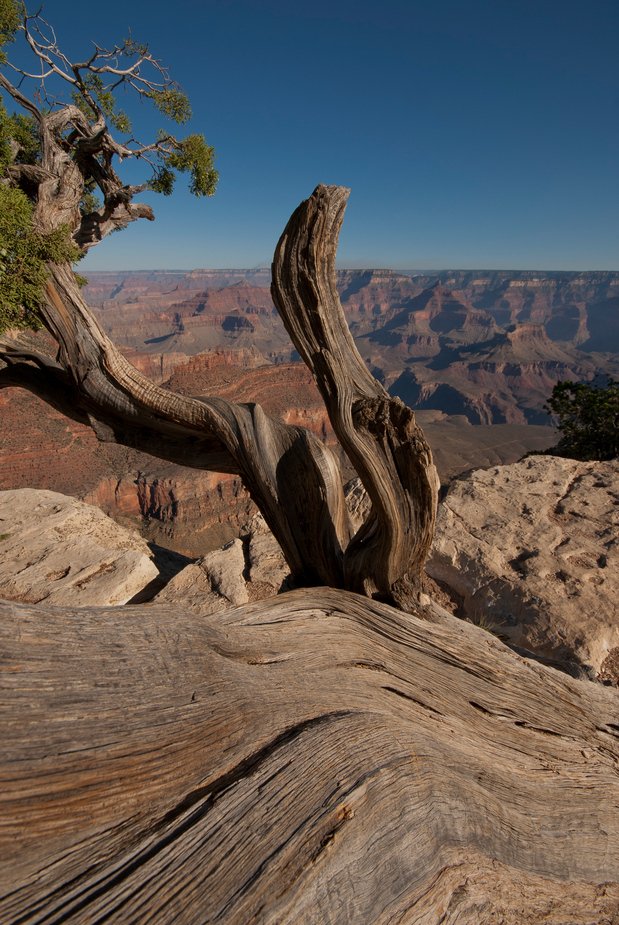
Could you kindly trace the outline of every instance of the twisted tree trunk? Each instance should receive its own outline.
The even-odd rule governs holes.
[[[372,513],[344,552],[344,588],[393,602],[406,609],[409,596],[421,587],[423,565],[432,542],[439,483],[429,447],[411,409],[389,395],[368,370],[357,351],[340,304],[335,273],[337,243],[349,191],[342,188],[318,186],[311,198],[300,205],[292,216],[278,244],[273,264],[272,295],[279,313],[298,352],[314,376],[336,434],[362,480],[372,502]]]
[[[306,585],[324,584],[360,592],[409,609],[422,591],[424,561],[432,539],[439,482],[430,451],[412,411],[390,396],[368,372],[353,343],[337,295],[334,261],[347,192],[340,188],[319,186],[293,215],[277,247],[273,268],[273,297],[295,345],[316,379],[335,431],[367,489],[373,504],[371,515],[354,538],[344,502],[340,468],[332,452],[307,430],[273,420],[256,404],[236,404],[220,399],[187,399],[154,385],[137,371],[114,347],[90,312],[68,265],[51,265],[44,322],[59,344],[57,364],[5,342],[0,354],[9,366],[0,373],[0,386],[22,385],[94,430],[100,439],[124,444],[183,465],[239,474],[280,544],[296,583]]]

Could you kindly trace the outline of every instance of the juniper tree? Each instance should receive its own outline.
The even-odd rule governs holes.
[[[0,42],[3,48],[0,87],[8,99],[22,110],[10,116],[5,108],[0,109],[0,244],[4,271],[0,283],[0,326],[38,326],[41,294],[49,260],[59,264],[74,262],[112,231],[120,229],[137,218],[153,219],[151,207],[134,202],[135,197],[148,189],[170,195],[178,172],[189,173],[191,192],[197,196],[212,196],[219,176],[214,167],[214,152],[200,133],[179,138],[164,126],[149,142],[140,141],[133,136],[131,120],[118,103],[119,92],[154,107],[166,124],[186,124],[192,115],[188,98],[148,47],[128,38],[109,50],[94,44],[83,61],[71,61],[61,49],[53,28],[38,14],[30,16],[16,0],[2,0],[0,7]],[[4,49],[21,33],[35,60],[31,72],[12,66]],[[138,184],[124,183],[117,171],[118,163],[129,160],[140,162],[146,167],[144,181]]]
[[[562,436],[555,451],[561,455],[581,460],[610,460],[619,456],[619,383],[612,378],[597,375],[593,381],[585,382],[560,381],[554,387],[545,409],[557,418],[557,428]]]

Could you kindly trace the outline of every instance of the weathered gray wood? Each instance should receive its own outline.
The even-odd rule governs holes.
[[[434,624],[359,596],[322,588],[299,591],[227,612],[211,624],[191,614],[145,606],[116,609],[52,611],[0,602],[2,742],[0,768],[1,921],[9,923],[225,923],[229,925],[303,923],[538,923],[616,923],[619,909],[619,695],[616,690],[576,680],[520,658],[482,630],[446,616]]]
[[[423,586],[423,566],[432,542],[438,497],[439,481],[430,449],[412,411],[397,398],[392,398],[370,373],[357,350],[347,324],[338,295],[335,268],[337,245],[349,191],[341,187],[319,185],[309,199],[303,202],[293,214],[277,246],[272,269],[272,294],[276,307],[297,350],[313,374],[324,401],[335,433],[358,473],[372,501],[372,513],[347,548],[344,557],[345,588],[371,596],[377,595],[407,611]]]
[[[90,425],[101,440],[129,445],[170,461],[199,468],[239,474],[280,544],[296,580],[301,584],[325,583],[342,586],[342,550],[351,535],[339,467],[334,454],[307,430],[267,416],[257,404],[237,404],[218,398],[197,400],[181,396],[153,384],[126,360],[107,337],[85,303],[70,267],[54,265],[47,288],[48,300],[44,321],[59,344],[59,363],[20,349],[14,344],[0,341],[0,355],[9,365],[0,372],[0,387],[22,385],[75,418]]]

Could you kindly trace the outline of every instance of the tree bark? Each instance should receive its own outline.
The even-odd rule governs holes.
[[[334,260],[347,190],[320,185],[293,215],[278,246],[273,267],[273,296],[296,346],[312,372],[324,398],[334,429],[369,493],[373,506],[371,515],[351,542],[351,528],[343,496],[341,471],[333,453],[307,430],[268,418],[257,404],[236,404],[220,399],[187,399],[155,385],[138,372],[114,347],[90,312],[69,265],[51,265],[43,320],[59,345],[58,363],[20,351],[15,345],[0,345],[0,356],[10,365],[0,373],[0,386],[22,384],[75,418],[88,422],[100,439],[128,445],[180,464],[239,474],[280,544],[296,583],[303,585],[323,584],[371,595],[409,610],[423,588],[423,563],[431,543],[436,509],[438,480],[429,448],[411,410],[389,395],[369,373],[354,346],[337,295]]]
[[[338,295],[335,268],[337,244],[349,190],[321,185],[293,214],[277,246],[273,264],[272,294],[276,307],[297,350],[315,378],[335,432],[360,477],[372,501],[372,513],[344,553],[345,588],[370,596],[375,596],[408,609],[408,602],[423,585],[423,566],[432,542],[439,484],[430,449],[412,411],[397,398],[392,398],[370,373],[357,350],[347,324]]]
[[[326,923],[472,925],[490,922],[617,925],[619,904],[619,694],[613,689],[575,680],[517,656],[484,631],[434,610],[411,617],[367,598],[323,588],[297,591],[231,611],[211,620],[156,606],[64,611],[0,602],[0,631],[3,651],[0,849],[3,859],[0,919],[10,925],[73,923],[322,925]]]

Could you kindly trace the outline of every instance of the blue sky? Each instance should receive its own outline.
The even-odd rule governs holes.
[[[221,183],[213,199],[194,200],[179,183],[174,197],[146,196],[156,211],[156,222],[138,222],[93,249],[82,266],[87,270],[266,266],[291,211],[322,181],[352,188],[339,249],[339,266],[410,268],[619,269],[619,5],[616,0],[581,2],[546,0],[424,0],[369,2],[362,0],[175,0],[106,0],[105,6],[45,0],[43,16],[55,26],[59,44],[75,57],[86,58],[92,39],[105,46],[125,37],[128,31],[164,61],[191,98],[194,117],[189,130],[202,132],[217,151]],[[154,128],[145,110],[137,113],[144,135]]]

